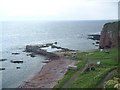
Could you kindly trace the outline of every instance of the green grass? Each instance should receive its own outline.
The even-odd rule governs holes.
[[[59,81],[57,85],[52,89],[54,90],[59,90],[69,79],[73,76],[75,72],[73,71],[68,71],[65,75],[63,79]]]
[[[69,88],[95,88],[96,84],[97,86],[98,84],[101,80],[106,74],[106,72],[112,71],[110,70],[113,68],[110,67],[108,68],[101,68],[97,69],[94,71],[86,72],[80,75],[76,80]]]
[[[85,65],[86,61],[90,60],[93,61],[100,61],[101,63],[101,65],[98,69],[97,67],[95,71],[85,72],[78,77],[72,85],[71,84],[69,88],[92,88],[99,84],[99,83],[105,76],[105,75],[118,65],[118,49],[111,49],[109,54],[108,54],[104,52],[97,51],[87,52],[81,52],[76,55],[75,60],[79,61],[78,65],[77,63],[78,69],[78,70]],[[63,79],[59,81],[59,82],[54,88],[54,89],[59,88],[61,88],[74,74],[78,71],[68,71]]]

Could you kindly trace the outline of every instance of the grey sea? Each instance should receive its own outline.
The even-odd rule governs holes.
[[[104,24],[110,21],[104,20],[100,20],[102,21],[46,21],[42,22],[38,21],[11,21],[1,22],[0,25],[0,30],[1,28],[0,35],[0,42],[1,40],[0,49],[0,59],[7,59],[4,61],[0,61],[0,68],[5,68],[5,70],[0,70],[0,76],[2,76],[2,79],[0,79],[2,83],[2,88],[15,88],[19,86],[25,82],[27,80],[32,77],[38,72],[39,72],[44,64],[41,62],[45,60],[45,57],[39,55],[33,58],[34,57],[27,56],[27,53],[23,52],[27,44],[34,44],[49,43],[58,42],[58,46],[59,46],[71,49],[83,51],[88,50],[95,49],[99,48],[91,44],[94,42],[91,40],[87,39],[88,35],[94,33],[100,33]],[[21,60],[25,63],[19,64],[15,63],[11,63],[11,60]],[[17,53],[16,52],[20,54],[15,55],[11,53]],[[20,67],[18,70],[17,67]]]

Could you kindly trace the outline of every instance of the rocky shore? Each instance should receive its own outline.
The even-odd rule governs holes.
[[[62,58],[58,60],[54,60],[50,62],[43,66],[42,70],[36,74],[33,78],[27,81],[22,85],[18,88],[52,88],[57,84],[59,80],[63,78],[67,70],[67,66],[69,65],[73,65],[77,62],[71,60],[63,59]]]
[[[34,54],[38,54],[43,55],[50,59],[58,59],[59,57],[59,56],[51,52],[47,52],[47,51],[42,49],[42,47],[43,47],[45,46],[37,45],[27,45],[26,48],[26,52],[32,52],[32,56]],[[48,47],[49,47],[49,46],[48,45]]]
[[[51,47],[51,49],[53,49],[56,48],[57,50],[59,50],[59,51],[63,51],[63,52],[75,52],[75,50],[71,50],[67,48],[59,47],[59,46],[54,45],[54,43],[47,43],[47,44],[38,44],[38,45],[26,45],[26,49],[25,49],[26,52],[32,52],[32,57],[34,54],[42,55],[52,60],[54,59],[56,60],[56,59],[59,59],[61,57],[57,54],[53,52],[49,52],[49,51],[43,49],[45,46],[46,48]],[[56,42],[55,42],[56,43]]]
[[[48,62],[42,67],[41,71],[38,72],[34,77],[29,80],[24,82],[23,85],[19,86],[19,88],[52,88],[57,84],[59,80],[63,78],[68,69],[68,66],[71,65],[73,66],[74,65],[77,63],[76,61],[67,59],[66,57],[72,55],[74,56],[76,53],[76,51],[65,48],[59,47],[52,44],[42,44],[38,45],[28,45],[26,46],[26,50],[24,51],[34,53],[39,55],[43,55],[47,57],[49,61],[50,62],[46,61]],[[48,47],[51,46],[51,48],[55,48],[60,49],[60,51],[50,52],[46,51],[48,50],[41,49],[44,47]]]

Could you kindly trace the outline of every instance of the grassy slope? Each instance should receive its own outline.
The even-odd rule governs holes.
[[[76,60],[77,60],[80,62],[76,65],[78,66],[78,70],[86,64],[84,63],[88,60],[92,60],[99,61],[101,62],[101,66],[94,71],[86,72],[80,75],[75,81],[71,86],[70,84],[70,88],[92,88],[99,84],[99,83],[102,79],[107,73],[118,65],[118,54],[117,49],[111,49],[110,52],[110,54],[108,54],[104,52],[95,51],[89,52],[82,52],[77,54],[76,56]],[[68,71],[63,79],[59,81],[59,83],[53,88],[60,88],[65,84],[63,83],[67,82],[71,77],[72,76],[78,71]],[[87,53],[87,57],[86,55]]]

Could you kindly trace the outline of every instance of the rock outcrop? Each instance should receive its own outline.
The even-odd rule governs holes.
[[[26,52],[34,52],[32,53],[43,55],[49,58],[50,59],[59,59],[59,56],[56,54],[51,52],[47,52],[47,50],[44,50],[40,48],[43,46],[35,45],[36,46],[32,45],[26,45]]]
[[[119,45],[120,39],[120,21],[118,22],[106,23],[103,27],[103,28],[101,32],[100,41],[100,48],[107,48],[105,47],[109,48],[116,47]]]

